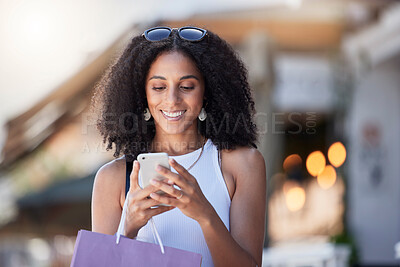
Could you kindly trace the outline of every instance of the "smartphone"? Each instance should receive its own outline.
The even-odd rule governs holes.
[[[151,179],[155,179],[162,180],[167,179],[158,173],[155,169],[158,164],[166,168],[171,169],[168,160],[168,153],[144,153],[137,155],[137,159],[140,164],[139,177],[139,187],[143,188],[149,185]],[[155,193],[162,194],[166,193],[160,190]]]

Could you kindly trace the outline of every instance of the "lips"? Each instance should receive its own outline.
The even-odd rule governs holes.
[[[167,111],[161,110],[161,112],[166,119],[170,121],[174,121],[178,120],[183,117],[183,115],[186,111],[187,110],[183,110]]]

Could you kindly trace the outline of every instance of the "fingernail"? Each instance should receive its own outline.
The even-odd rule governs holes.
[[[171,164],[172,162],[172,164],[176,162],[175,160],[171,158],[170,160],[169,158],[170,162]]]
[[[153,179],[149,182],[153,185],[158,185],[159,183],[157,180]]]
[[[151,193],[150,196],[151,197],[153,198],[156,194],[155,193]]]
[[[174,183],[172,180],[168,180],[168,182],[167,183],[171,185],[175,184]]]
[[[156,170],[160,171],[162,169],[160,165],[157,165],[156,168]]]

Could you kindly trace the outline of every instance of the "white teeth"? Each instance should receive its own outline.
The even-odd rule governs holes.
[[[181,111],[172,113],[168,112],[162,110],[162,111],[166,116],[171,117],[177,117],[183,114],[185,111]]]

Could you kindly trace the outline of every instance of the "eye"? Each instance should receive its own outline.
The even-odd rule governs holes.
[[[165,89],[165,87],[152,87],[153,90],[160,90]]]
[[[181,88],[183,88],[185,90],[190,90],[194,89],[194,86],[190,87],[181,86]]]

